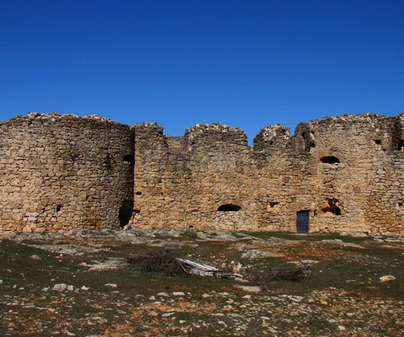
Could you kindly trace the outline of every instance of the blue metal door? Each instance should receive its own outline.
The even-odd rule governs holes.
[[[296,224],[297,228],[297,233],[309,233],[310,221],[310,211],[304,210],[306,211],[301,211],[297,212],[297,220]]]

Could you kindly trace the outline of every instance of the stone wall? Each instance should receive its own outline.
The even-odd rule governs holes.
[[[119,227],[120,223],[125,224],[130,219],[133,202],[133,133],[128,126],[115,123],[109,120],[89,116],[84,118],[66,115],[53,114],[45,115],[33,113],[26,116],[15,118],[0,124],[0,228],[4,230],[47,231],[78,228]]]
[[[315,173],[316,199],[318,219],[318,229],[326,231],[342,231],[403,232],[403,213],[399,206],[403,198],[403,169],[402,162],[404,155],[401,141],[403,127],[398,123],[401,117],[383,117],[372,114],[366,114],[361,116],[355,116],[349,115],[322,119],[299,126],[296,131],[296,137],[301,136],[306,139],[306,149],[314,160],[313,173]],[[400,140],[396,139],[399,133]]]
[[[242,130],[218,124],[197,125],[186,130],[184,137],[171,137],[164,135],[161,127],[155,124],[140,124],[135,126],[135,191],[135,212],[131,222],[133,228],[174,227],[201,229],[248,230],[267,230],[296,231],[297,212],[308,211],[310,219],[310,231],[335,232],[345,231],[360,232],[387,232],[402,233],[404,228],[403,211],[403,140],[402,115],[395,117],[385,117],[372,114],[359,115],[346,115],[326,118],[299,124],[294,135],[290,135],[289,129],[279,124],[263,128],[254,140],[254,145],[251,149]]]
[[[128,223],[133,228],[148,228],[157,227],[236,230],[264,230],[297,231],[297,216],[302,214],[309,219],[309,232],[338,232],[342,231],[404,233],[404,152],[403,135],[404,113],[393,118],[371,114],[330,117],[299,124],[292,137],[288,128],[279,124],[263,128],[254,140],[254,145],[250,148],[243,130],[219,124],[200,124],[187,129],[183,137],[171,137],[164,134],[162,127],[154,123],[136,125],[131,127],[99,118],[33,114],[1,123],[0,225],[5,230],[51,230],[84,227],[103,227],[118,228]]]

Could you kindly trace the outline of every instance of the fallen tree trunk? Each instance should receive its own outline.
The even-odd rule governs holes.
[[[177,258],[177,262],[178,260],[183,266],[185,271],[189,274],[199,276],[209,276],[219,278],[228,278],[234,276],[232,272],[227,272],[206,264],[190,260],[189,259]]]

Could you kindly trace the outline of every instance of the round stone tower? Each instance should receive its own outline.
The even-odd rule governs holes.
[[[29,113],[29,115],[15,118],[0,124],[0,230],[50,231],[80,228],[118,228],[129,222],[133,207],[133,169],[134,163],[133,132],[129,126],[112,122],[107,119],[95,116],[81,117],[70,115]]]

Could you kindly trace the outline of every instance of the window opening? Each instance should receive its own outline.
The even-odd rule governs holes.
[[[337,204],[339,201],[338,199],[332,198],[327,198],[328,206],[322,208],[322,212],[325,213],[329,212],[335,215],[341,215],[341,210],[338,206]]]
[[[322,163],[331,164],[335,164],[340,162],[339,158],[332,156],[323,156],[325,157],[321,157],[320,160]]]
[[[233,204],[225,204],[220,206],[219,205],[218,211],[229,212],[235,212],[240,210],[241,208],[241,206]]]
[[[123,162],[127,164],[130,164],[134,162],[134,157],[131,155],[125,155],[123,159]]]
[[[105,157],[104,164],[105,167],[109,169],[112,167],[112,163],[110,154],[108,152]]]

